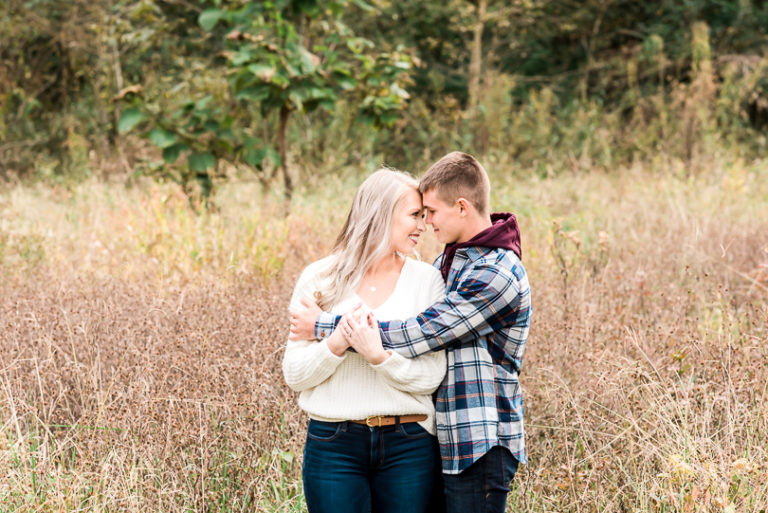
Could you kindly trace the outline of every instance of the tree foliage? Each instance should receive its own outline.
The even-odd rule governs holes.
[[[409,53],[401,51],[381,52],[368,40],[358,36],[338,18],[341,11],[354,7],[351,1],[305,1],[220,4],[204,10],[198,16],[199,27],[212,40],[226,43],[209,64],[226,77],[227,90],[218,97],[210,94],[198,99],[190,99],[172,109],[158,106],[157,99],[135,94],[125,100],[131,106],[121,115],[119,127],[123,133],[137,129],[163,151],[164,165],[157,167],[162,174],[173,177],[186,188],[194,181],[200,185],[203,197],[207,198],[214,184],[217,162],[224,161],[246,165],[256,170],[265,185],[270,183],[277,169],[281,172],[285,196],[289,200],[294,185],[288,165],[288,145],[286,133],[291,116],[297,112],[308,114],[318,109],[332,110],[342,96],[350,96],[358,106],[358,121],[378,127],[392,125],[408,98],[405,81],[412,64]],[[262,138],[253,128],[260,119],[276,119],[276,131]],[[176,162],[183,153],[187,162],[180,165]]]
[[[768,4],[760,1],[693,0],[682,2],[499,0],[446,0],[438,3],[415,0],[208,0],[196,3],[179,0],[6,0],[0,13],[0,170],[6,176],[80,176],[118,162],[122,171],[137,170],[173,180],[205,197],[228,172],[252,173],[268,187],[278,179],[288,197],[303,166],[291,165],[307,158],[327,158],[332,147],[343,154],[351,151],[341,141],[355,140],[355,159],[362,153],[389,155],[411,168],[433,151],[458,147],[473,151],[498,151],[537,167],[561,145],[565,154],[585,151],[585,142],[599,133],[599,124],[612,123],[610,131],[646,130],[651,136],[635,141],[635,131],[613,140],[630,160],[642,145],[691,157],[693,146],[716,133],[718,138],[755,146],[755,132],[768,126],[767,32]],[[668,133],[681,133],[680,150],[669,145]],[[707,113],[694,106],[689,98],[711,103]],[[568,133],[562,132],[572,119],[581,121]]]

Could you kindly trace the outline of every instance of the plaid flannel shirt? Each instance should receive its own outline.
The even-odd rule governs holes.
[[[522,464],[527,462],[524,436],[522,391],[518,380],[530,325],[531,308],[529,283],[522,263],[512,250],[469,247],[457,251],[447,278],[446,297],[415,318],[380,323],[383,345],[407,357],[414,357],[427,352],[446,349],[449,369],[436,397],[436,421],[444,474],[458,474],[495,446],[505,446]],[[334,330],[341,317],[323,312],[315,323],[315,335],[323,339]],[[439,266],[440,256],[434,265]]]

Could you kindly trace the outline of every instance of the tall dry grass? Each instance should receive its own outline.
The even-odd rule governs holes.
[[[290,217],[248,185],[224,188],[216,199],[220,210],[195,217],[174,188],[147,184],[136,188],[89,183],[71,189],[15,188],[0,194],[0,477],[0,511],[302,511],[300,464],[305,418],[280,376],[281,351],[287,332],[285,308],[299,269],[325,253],[351,198],[354,180],[321,185],[299,196]],[[521,469],[513,485],[509,511],[764,511],[768,506],[768,459],[766,455],[768,368],[768,188],[765,162],[712,162],[710,174],[658,173],[640,166],[609,175],[598,172],[541,180],[516,178],[494,169],[494,205],[518,213],[523,233],[524,258],[534,293],[534,322],[523,371],[530,464]],[[422,252],[428,259],[439,249],[432,238]]]

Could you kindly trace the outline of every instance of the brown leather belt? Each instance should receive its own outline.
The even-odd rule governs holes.
[[[416,422],[420,422],[427,419],[427,415],[423,414],[413,414],[415,415],[393,416],[370,416],[362,420],[350,420],[349,422],[365,425],[369,427],[378,427],[394,425],[399,422],[400,424]]]

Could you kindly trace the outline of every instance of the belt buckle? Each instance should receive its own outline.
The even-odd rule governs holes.
[[[368,427],[380,427],[382,426],[382,416],[380,415],[376,415],[374,416],[370,416],[366,418],[365,423]],[[372,419],[378,419],[378,426],[374,423],[371,423]]]

